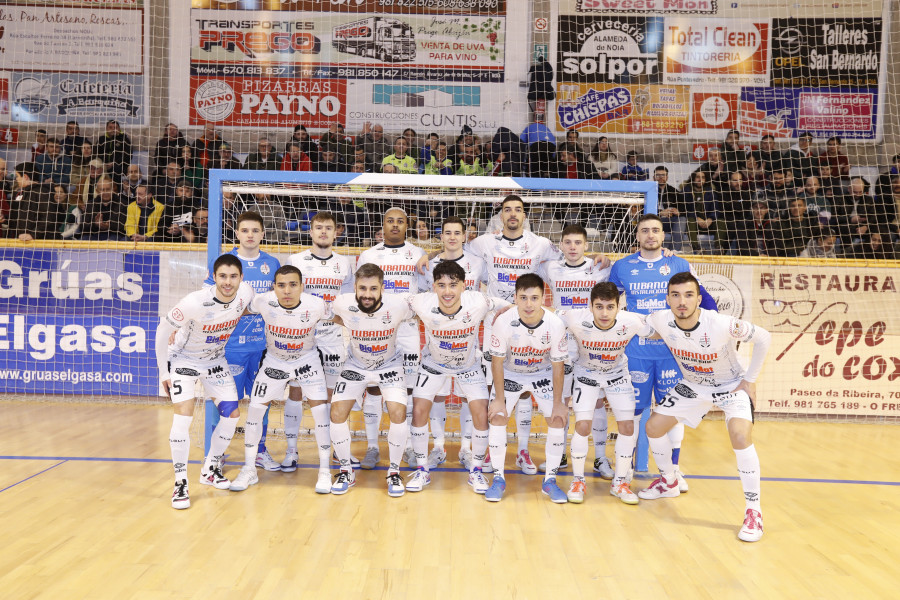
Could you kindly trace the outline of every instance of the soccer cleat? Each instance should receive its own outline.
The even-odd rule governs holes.
[[[319,494],[328,494],[332,493],[332,479],[330,471],[326,470],[319,470],[315,487],[315,492]]]
[[[230,489],[231,483],[221,472],[219,466],[215,465],[209,471],[205,473],[201,470],[200,481],[201,484],[215,487],[217,489],[225,490]]]
[[[430,473],[424,470],[424,468],[420,468],[410,475],[410,479],[405,486],[406,491],[415,492],[423,491],[424,487],[431,483]]]
[[[374,469],[380,459],[380,450],[376,447],[369,447],[366,452],[364,457],[360,464],[360,468],[368,470]]]
[[[647,500],[676,497],[680,495],[677,480],[673,479],[671,483],[667,482],[661,475],[651,483],[647,488],[640,490],[637,494],[639,498]]]
[[[484,497],[487,501],[494,502],[499,502],[502,498],[506,488],[505,479],[499,475],[495,475],[489,488],[484,492]]]
[[[335,480],[331,487],[331,493],[335,495],[341,495],[347,493],[350,487],[354,486],[356,482],[355,473],[352,471],[346,471],[342,470],[335,476]]]
[[[249,486],[254,485],[258,483],[257,468],[252,465],[245,465],[240,470],[239,475],[231,482],[229,490],[234,491],[243,491],[249,488]]]
[[[473,453],[470,451],[466,451],[460,450],[459,457],[459,461],[465,470],[470,471],[472,470],[473,457]]]
[[[555,477],[550,477],[552,478],[545,479],[541,487],[542,493],[550,497],[552,502],[561,504],[569,502],[566,493],[561,490],[558,485]]]
[[[619,498],[624,503],[630,505],[637,505],[639,502],[639,498],[631,489],[627,481],[623,481],[617,485],[612,484],[610,488],[610,495]]]
[[[746,542],[756,542],[760,540],[763,534],[763,520],[760,512],[753,509],[747,509],[745,515],[744,521],[738,535],[739,539]]]
[[[485,473],[493,473],[494,469],[491,460],[490,451],[488,450],[485,455],[483,462],[482,471]]]
[[[684,475],[681,471],[679,467],[676,466],[675,473],[680,493],[686,493],[689,491],[689,487]]]
[[[527,449],[525,450],[521,450],[517,456],[516,463],[522,472],[528,475],[533,475],[537,474],[537,468],[533,462]]]
[[[614,476],[614,471],[611,467],[607,457],[596,458],[593,465],[594,471],[600,474],[600,477],[605,480],[612,480]]]
[[[281,470],[281,464],[274,460],[268,451],[266,451],[257,453],[255,463],[256,467],[262,468],[267,471],[277,472]]]
[[[183,479],[175,482],[174,489],[171,502],[174,509],[186,509],[190,507],[190,501],[188,491],[188,483],[186,479]]]
[[[485,494],[489,487],[489,485],[481,470],[481,469],[476,468],[469,473],[469,474],[467,483],[472,487],[474,492],[478,494]]]
[[[404,495],[406,489],[398,472],[393,472],[388,474],[387,478],[388,495],[391,497],[399,497]]]
[[[585,492],[585,480],[577,477],[572,480],[569,490],[566,494],[568,502],[577,503],[583,503]]]
[[[350,465],[353,469],[357,469],[361,468],[361,464],[359,460],[355,457],[351,455],[350,458]],[[334,451],[332,457],[332,462],[335,464],[340,465],[340,460]]]
[[[559,463],[558,471],[562,470],[568,466],[568,460],[567,455],[568,454],[564,453],[561,458],[560,465]],[[538,468],[541,473],[546,473],[546,462],[542,462]]]
[[[403,461],[407,463],[410,468],[416,469],[418,466],[416,457],[414,452],[412,448],[407,448],[404,452]]]
[[[428,455],[427,460],[428,465],[429,469],[433,469],[442,464],[446,461],[447,455],[446,451],[442,448],[434,447]]]
[[[293,472],[297,470],[299,460],[299,456],[297,450],[290,450],[290,449],[286,451],[285,457],[281,464],[281,472]]]

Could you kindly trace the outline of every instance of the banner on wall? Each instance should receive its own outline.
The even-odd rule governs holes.
[[[557,65],[557,81],[563,83],[661,83],[661,58],[663,35],[663,19],[658,17],[613,16],[586,16],[560,15],[558,22]]]
[[[687,133],[690,114],[689,87],[683,86],[647,85],[577,84],[557,84],[557,129],[564,130],[575,128],[584,132],[595,132],[643,135],[683,135]]]
[[[689,19],[679,18],[666,18],[663,51],[665,69],[664,82],[671,84],[740,85],[764,86],[769,83],[769,23],[760,20],[732,19],[725,21],[717,19]]]
[[[821,88],[764,88],[742,88],[740,98],[740,113],[738,127],[741,133],[755,139],[765,134],[786,138],[796,137],[801,131],[809,131],[816,137],[825,138],[836,135],[847,139],[874,140],[877,134],[879,105],[877,88],[861,89]]]

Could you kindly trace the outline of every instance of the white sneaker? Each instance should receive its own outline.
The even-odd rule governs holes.
[[[745,519],[738,535],[739,539],[746,542],[756,542],[760,540],[763,534],[763,520],[760,512],[753,509],[747,509],[745,513]]]
[[[447,455],[446,451],[442,448],[434,447],[428,455],[427,460],[428,465],[429,469],[433,469],[442,464],[446,461]]]
[[[281,464],[280,470],[283,472],[293,472],[297,470],[299,460],[299,456],[297,450],[288,450],[285,455],[285,457]]]
[[[627,481],[623,481],[617,485],[613,483],[610,488],[610,495],[619,498],[624,503],[630,505],[636,505],[640,502],[638,496],[632,491],[628,482]]]
[[[404,452],[403,461],[407,463],[410,468],[416,469],[418,466],[416,457],[414,452],[412,448],[407,448]]]
[[[651,483],[647,488],[640,490],[637,495],[640,499],[651,500],[662,498],[670,498],[680,496],[677,480],[673,480],[670,484],[661,475]]]
[[[366,452],[364,457],[360,464],[360,468],[368,470],[374,469],[380,459],[380,450],[376,447],[369,447]]]
[[[405,487],[400,476],[399,472],[393,472],[388,474],[386,478],[387,480],[388,494],[392,497],[399,497],[405,494]]]
[[[171,503],[174,509],[186,509],[190,507],[190,502],[188,490],[188,484],[186,478],[175,482],[174,490]]]
[[[258,482],[257,468],[253,465],[244,465],[241,469],[237,477],[230,483],[230,491],[243,491],[249,488],[249,486],[257,484]]]
[[[470,450],[468,451],[460,450],[459,455],[459,461],[460,463],[466,471],[472,471],[473,454]]]
[[[328,494],[332,493],[332,479],[330,471],[326,470],[319,470],[315,488],[315,492],[319,494]]]
[[[676,477],[680,493],[686,493],[690,490],[687,482],[680,468],[676,467],[675,472]]]
[[[406,483],[405,490],[412,492],[418,492],[423,490],[431,481],[430,473],[419,467],[415,472],[411,474],[408,482]]]
[[[521,450],[517,456],[516,460],[516,464],[524,474],[531,475],[537,474],[537,467],[533,462],[528,451],[529,450]]]
[[[493,473],[494,471],[491,460],[490,451],[487,449],[483,463],[482,469],[483,473]]]
[[[593,470],[601,475],[599,476],[605,480],[612,480],[614,476],[614,471],[611,467],[607,457],[596,458],[594,462]]]
[[[217,489],[225,490],[230,489],[231,482],[223,476],[218,465],[214,465],[208,472],[205,472],[201,469],[200,479],[199,480],[201,484],[211,486]]]
[[[262,468],[267,471],[277,472],[281,470],[281,464],[274,460],[268,451],[257,453],[255,463],[256,467]]]
[[[476,468],[472,471],[469,474],[467,483],[472,487],[475,493],[483,495],[489,487],[489,485],[481,470]]]
[[[566,494],[569,502],[574,503],[583,503],[584,499],[586,485],[583,478],[575,477],[571,482],[570,487]]]
[[[349,488],[354,486],[356,482],[355,479],[355,472],[351,471],[341,471],[335,476],[335,480],[331,487],[331,494],[338,495],[346,494],[349,490]]]

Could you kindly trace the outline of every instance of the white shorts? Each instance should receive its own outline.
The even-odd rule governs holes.
[[[531,394],[534,398],[540,411],[546,419],[552,415],[553,399],[552,374],[550,370],[535,374],[523,374],[504,371],[504,386],[507,416],[512,412],[518,400]],[[495,398],[495,385],[491,393],[491,401]]]
[[[420,398],[432,401],[436,396],[449,394],[451,381],[455,379],[457,386],[457,395],[471,400],[486,400],[488,396],[487,387],[482,369],[478,366],[467,372],[455,374],[445,374],[435,373],[422,366],[419,371],[413,394],[413,398]]]
[[[400,364],[375,370],[367,371],[346,365],[341,372],[335,385],[332,402],[345,401],[357,401],[361,399],[367,387],[379,387],[384,400],[406,404],[407,400],[406,385],[404,374]]]
[[[406,384],[406,388],[410,389],[414,387],[421,359],[421,339],[417,320],[413,319],[399,323],[397,335],[397,345],[403,355],[403,366]]]
[[[179,403],[196,398],[195,385],[198,378],[202,383],[206,396],[214,398],[216,403],[227,401],[238,402],[237,389],[226,359],[223,357],[216,363],[202,367],[194,365],[177,363],[170,365],[170,396],[173,403]]]
[[[345,344],[339,346],[329,347],[323,346],[319,346],[319,355],[321,360],[327,386],[329,389],[333,389],[341,371],[343,368],[347,358],[347,350]]]
[[[602,374],[580,369],[574,375],[574,384],[573,407],[576,417],[576,421],[592,420],[597,401],[605,396],[617,421],[633,420],[636,400],[630,374],[627,369],[612,374]]]
[[[310,353],[294,361],[285,361],[269,355],[265,356],[255,379],[252,394],[252,399],[262,403],[267,403],[273,401],[280,401],[284,399],[284,392],[289,382],[293,385],[301,387],[304,396],[307,400],[324,401],[328,399],[325,377],[317,353]]]
[[[564,374],[563,397],[564,400],[573,396],[574,390],[574,366],[567,361],[564,365]]]
[[[733,393],[729,390],[734,386],[726,386],[719,389],[688,385],[683,380],[672,388],[666,396],[653,408],[654,412],[664,415],[676,417],[678,421],[693,428],[697,427],[707,412],[714,406],[724,411],[726,422],[733,418],[742,418],[752,422],[754,418],[752,401],[747,393],[743,391]]]

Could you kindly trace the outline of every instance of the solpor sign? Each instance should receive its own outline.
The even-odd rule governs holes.
[[[659,83],[661,79],[661,51],[664,20],[659,17],[649,17],[560,15],[559,20],[557,54],[557,77],[559,82],[596,83],[627,83],[632,82]]]

